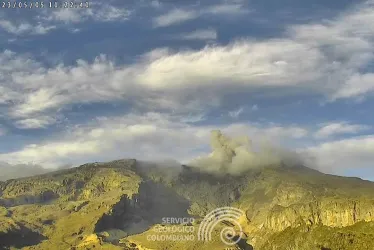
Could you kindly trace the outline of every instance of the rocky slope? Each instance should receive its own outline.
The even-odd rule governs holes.
[[[223,175],[214,175],[199,172],[190,167],[166,168],[150,164],[140,164],[135,160],[120,160],[115,162],[86,164],[77,168],[59,171],[38,176],[0,182],[0,249],[22,248],[27,249],[192,249],[224,249],[225,245],[218,239],[219,228],[214,232],[215,236],[211,242],[188,241],[151,241],[146,237],[153,233],[156,226],[161,225],[163,217],[185,217],[192,216],[197,219],[196,227],[202,217],[215,208],[225,206],[239,207],[246,214],[239,220],[246,236],[244,244],[236,246],[237,249],[364,249],[374,249],[374,243],[371,239],[374,235],[374,183],[355,178],[350,178],[327,175],[301,166],[293,167],[278,165],[249,170],[239,176]]]

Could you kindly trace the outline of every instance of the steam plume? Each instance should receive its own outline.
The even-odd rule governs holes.
[[[263,147],[256,151],[253,146],[251,140],[246,136],[231,139],[218,130],[213,130],[211,133],[211,144],[212,152],[209,156],[197,158],[187,165],[198,168],[202,171],[219,174],[225,174],[238,175],[250,169],[259,168],[270,165],[278,165],[282,162],[286,162],[290,164],[300,163],[300,159],[298,159],[297,155],[286,151],[269,146]]]

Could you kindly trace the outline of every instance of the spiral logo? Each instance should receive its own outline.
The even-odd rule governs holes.
[[[220,223],[227,225],[221,230],[220,235],[221,241],[227,245],[232,246],[238,243],[242,239],[244,232],[243,234],[242,228],[239,222],[239,218],[244,215],[243,211],[239,209],[231,207],[222,207],[214,210],[205,216],[199,227],[198,232],[198,240],[203,241],[211,241],[212,237],[212,232],[216,226]]]

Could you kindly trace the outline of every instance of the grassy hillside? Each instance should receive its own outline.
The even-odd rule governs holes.
[[[304,167],[270,166],[262,169],[252,170],[240,176],[215,176],[205,173],[196,172],[191,168],[184,166],[180,170],[140,165],[134,160],[121,160],[108,163],[100,163],[86,164],[77,168],[64,170],[33,177],[11,180],[0,183],[0,248],[5,249],[173,249],[224,249],[225,245],[219,239],[220,230],[225,226],[220,223],[213,232],[213,241],[204,243],[196,240],[182,241],[153,241],[148,238],[155,234],[154,227],[162,225],[163,217],[182,217],[193,216],[198,220],[193,226],[196,232],[202,218],[214,208],[225,206],[232,206],[242,209],[245,215],[239,220],[246,235],[244,245],[235,247],[241,249],[280,249],[332,249],[374,249],[372,238],[374,215],[374,184],[357,178],[350,178],[327,175]]]

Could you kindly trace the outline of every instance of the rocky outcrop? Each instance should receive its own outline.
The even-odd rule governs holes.
[[[36,239],[40,240],[39,236],[44,235],[48,240],[35,242],[33,249],[76,249],[96,246],[111,249],[121,248],[126,240],[137,236],[137,241],[134,246],[126,245],[135,249],[143,245],[147,247],[143,238],[156,223],[162,226],[164,217],[178,218],[194,216],[202,217],[216,208],[226,206],[238,207],[246,212],[239,220],[249,241],[242,242],[242,250],[253,245],[255,249],[303,249],[308,250],[335,249],[367,249],[356,247],[365,245],[369,237],[367,225],[370,221],[374,221],[374,196],[371,192],[374,188],[374,184],[357,179],[328,176],[313,170],[301,167],[288,168],[271,166],[246,172],[239,176],[221,175],[217,176],[200,172],[186,166],[167,175],[162,168],[155,169],[150,165],[138,167],[135,160],[121,160],[108,163],[100,163],[86,164],[80,167],[28,178],[0,182],[0,219],[8,225],[0,234],[0,241],[2,235],[10,235],[10,240],[19,237],[19,232],[33,233],[37,232]],[[209,249],[195,241],[190,247],[181,249]],[[22,231],[21,225],[31,230]],[[158,245],[155,249],[162,249],[162,245]],[[198,217],[196,226],[200,221]]]
[[[49,202],[51,201],[59,198],[59,195],[55,193],[51,190],[47,190],[38,194],[32,195],[33,194],[25,195],[21,195],[14,197],[10,198],[0,199],[0,205],[7,207],[17,206],[21,205],[32,204],[37,204]]]
[[[37,244],[46,239],[43,235],[17,223],[12,222],[8,221],[0,220],[1,228],[0,227],[0,249],[7,249],[7,247],[12,246],[18,248],[20,248]],[[1,230],[4,226],[8,228],[5,230]]]
[[[178,195],[172,188],[166,187],[160,183],[156,183],[151,180],[147,180],[140,184],[138,193],[131,196],[123,195],[119,202],[112,207],[109,213],[103,215],[97,223],[95,227],[95,232],[109,231],[113,231],[113,229],[118,229],[122,231],[127,235],[137,234],[148,230],[152,225],[162,223],[162,219],[168,217],[174,217],[178,218],[185,217],[189,217],[188,210],[190,203],[184,198]],[[110,237],[112,241],[121,239],[114,239]],[[124,237],[122,233],[121,238]]]
[[[303,223],[310,225],[319,224],[332,227],[347,227],[361,221],[374,221],[374,200],[366,200],[362,201],[339,199],[336,200],[330,199],[313,202],[306,204],[296,204],[288,207],[276,206],[270,212],[264,224],[264,228],[276,231],[281,231],[289,227],[296,227]]]

